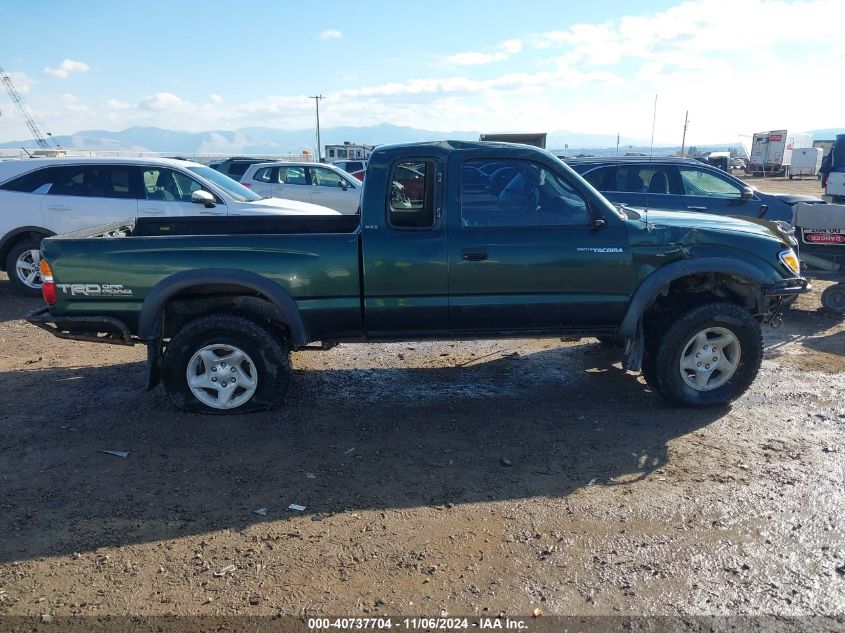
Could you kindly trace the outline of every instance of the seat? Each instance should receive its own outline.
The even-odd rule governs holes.
[[[668,194],[668,179],[665,172],[655,172],[652,176],[649,183],[648,193],[661,194]]]

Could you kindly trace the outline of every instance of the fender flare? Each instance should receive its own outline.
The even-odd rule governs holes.
[[[774,283],[760,269],[744,261],[732,257],[718,256],[716,257],[704,257],[673,262],[654,271],[643,281],[634,293],[625,316],[618,330],[618,334],[627,338],[632,338],[638,333],[638,324],[643,313],[653,304],[661,290],[673,281],[690,275],[702,273],[717,273],[730,274],[748,279],[762,287]]]
[[[55,236],[56,232],[37,226],[24,226],[18,227],[8,232],[0,238],[0,265],[5,265],[5,257],[18,236],[28,233],[35,233],[42,234],[47,237]]]
[[[301,314],[295,301],[287,291],[276,283],[255,273],[239,270],[210,268],[184,271],[171,275],[153,287],[144,300],[139,316],[138,334],[140,339],[149,340],[161,337],[161,316],[168,301],[177,294],[196,286],[222,284],[245,287],[263,295],[279,310],[282,320],[290,329],[293,344],[297,347],[305,346],[308,342],[307,332]]]

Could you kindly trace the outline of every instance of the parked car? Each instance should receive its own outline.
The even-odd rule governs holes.
[[[290,350],[330,348],[335,342],[579,335],[617,338],[626,343],[626,368],[642,372],[653,390],[681,406],[715,405],[737,399],[753,382],[762,361],[761,323],[777,319],[784,299],[806,289],[796,255],[777,226],[732,218],[668,212],[641,213],[613,206],[565,164],[539,148],[498,143],[449,141],[378,147],[371,156],[360,216],[293,218],[150,218],[43,240],[46,306],[30,313],[27,320],[62,337],[147,346],[147,386],[162,382],[176,407],[210,413],[233,413],[270,408],[281,401],[291,378]],[[482,165],[495,162],[490,174],[511,167],[514,177],[497,195],[477,179]],[[420,175],[424,186],[403,195],[405,171]]]
[[[226,175],[235,180],[239,180],[249,166],[254,164],[269,161],[265,158],[233,157],[222,161],[216,161],[208,166]]]
[[[40,292],[39,247],[42,238],[136,216],[221,215],[237,215],[259,213],[284,214],[335,214],[330,209],[300,202],[264,198],[209,167],[194,162],[166,159],[64,157],[7,161],[0,163],[0,262],[12,282],[24,293],[37,296]]]
[[[356,159],[358,160],[336,160],[329,163],[348,173],[353,174],[360,171],[366,171],[367,164],[367,160]]]
[[[344,214],[354,214],[358,212],[362,182],[334,165],[310,163],[280,162],[265,162],[251,165],[240,179],[242,184],[259,194],[323,205]]]
[[[728,173],[696,160],[668,157],[651,159],[647,157],[601,157],[603,158],[565,159],[566,163],[582,176],[611,202],[622,203],[639,208],[660,209],[752,217],[783,222],[788,224],[792,221],[793,207],[799,202],[824,202],[819,198],[810,196],[761,192]]]

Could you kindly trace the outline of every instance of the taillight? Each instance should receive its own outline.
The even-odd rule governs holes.
[[[250,189],[251,189],[251,184],[247,182],[242,182],[241,184],[246,187]]]
[[[56,301],[56,286],[54,282],[51,269],[47,261],[42,258],[40,264],[40,268],[42,284],[42,295],[46,303],[50,305],[54,305]]]

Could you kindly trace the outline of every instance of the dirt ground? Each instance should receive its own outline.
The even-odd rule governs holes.
[[[792,179],[781,177],[754,177],[746,176],[744,171],[734,171],[733,174],[750,185],[764,192],[797,194],[821,197],[824,193],[820,180],[815,177],[806,176],[796,177]]]
[[[765,361],[752,390],[730,407],[689,411],[668,407],[596,341],[520,340],[339,346],[332,351],[294,354],[295,375],[285,406],[270,412],[228,418],[175,412],[161,388],[144,392],[144,349],[61,341],[19,319],[41,301],[21,298],[0,280],[0,616],[205,615],[528,615],[538,608],[548,615],[845,615],[845,322],[819,310],[820,282],[788,311],[781,329],[767,329]],[[818,182],[747,179],[762,190],[820,193]],[[125,459],[102,451],[127,451]]]

